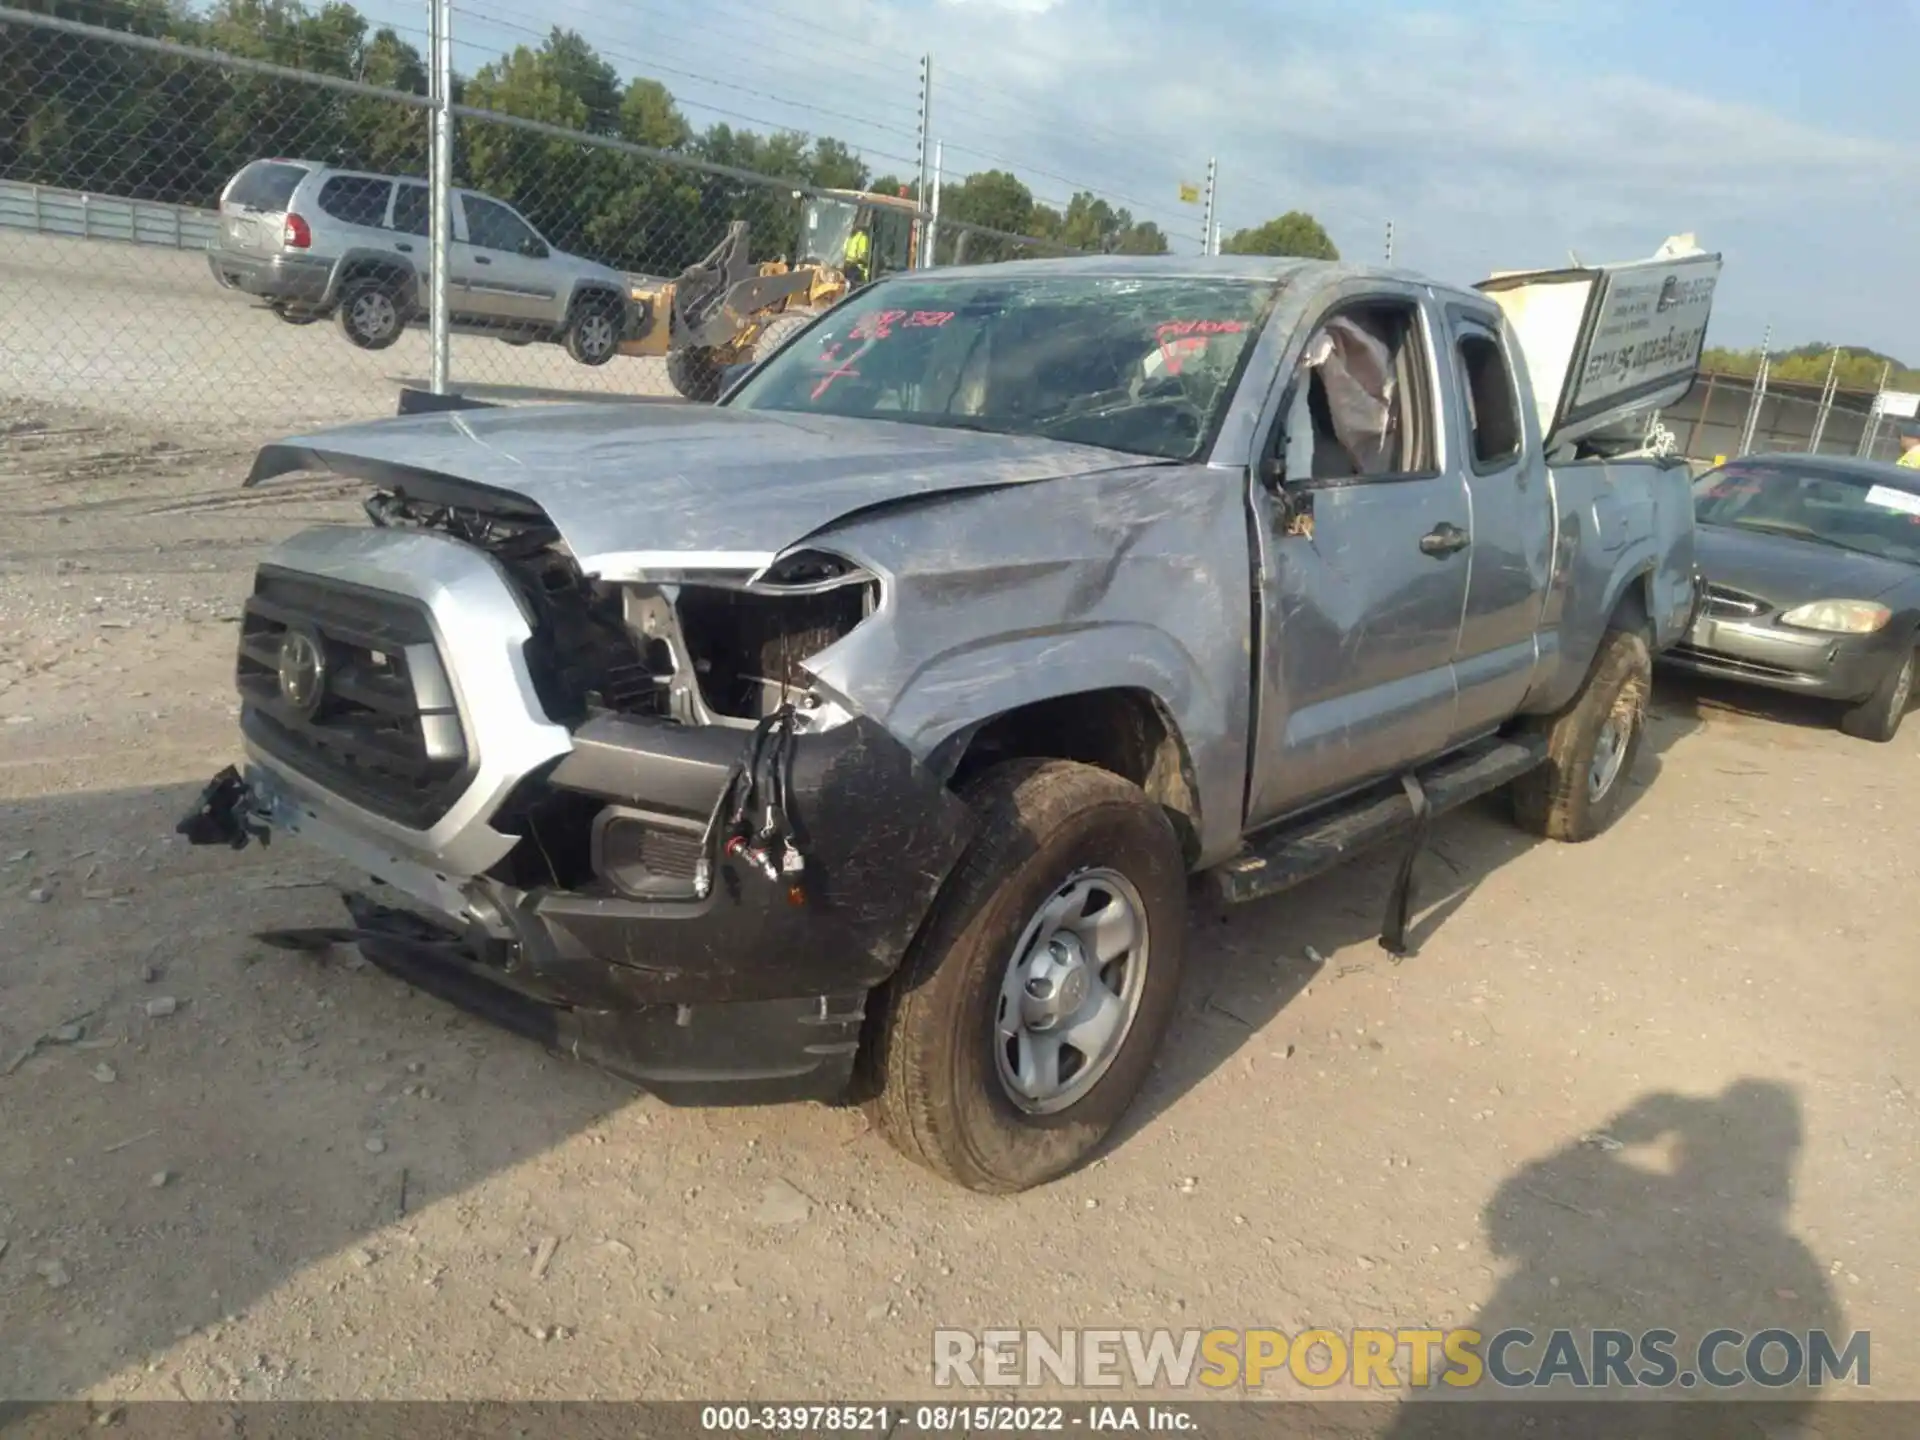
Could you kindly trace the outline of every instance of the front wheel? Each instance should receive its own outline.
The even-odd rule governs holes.
[[[687,400],[702,403],[710,403],[717,399],[722,388],[722,365],[712,350],[704,347],[690,347],[669,351],[666,357],[667,376],[675,391]]]
[[[1912,696],[1916,654],[1909,649],[1896,664],[1891,665],[1874,692],[1866,700],[1844,712],[1839,721],[1842,731],[1852,737],[1883,743],[1891,741],[1900,728]]]
[[[1522,829],[1549,838],[1574,844],[1596,837],[1614,821],[1625,804],[1629,776],[1643,743],[1652,672],[1650,649],[1643,634],[1628,630],[1609,630],[1581,690],[1567,707],[1545,723],[1548,757],[1543,765],[1514,783],[1512,790],[1515,819]]]
[[[968,1189],[991,1193],[1018,1192],[1060,1177],[1087,1158],[1109,1135],[1146,1078],[1175,1006],[1186,921],[1186,875],[1180,846],[1168,818],[1139,788],[1106,771],[1073,762],[1015,761],[987,771],[966,791],[981,829],[936,903],[935,911],[885,995],[871,1058],[880,1088],[874,1106],[881,1128],[903,1153]]]

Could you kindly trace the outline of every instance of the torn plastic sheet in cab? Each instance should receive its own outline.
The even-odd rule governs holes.
[[[1304,369],[1316,369],[1323,385],[1335,437],[1351,458],[1357,473],[1378,473],[1389,468],[1396,439],[1392,425],[1395,378],[1393,357],[1389,346],[1353,317],[1338,316],[1328,321],[1313,337],[1301,362]]]

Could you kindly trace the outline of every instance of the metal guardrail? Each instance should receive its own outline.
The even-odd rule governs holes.
[[[186,250],[206,248],[217,235],[218,219],[213,213],[175,205],[0,180],[0,229],[20,229],[42,234],[166,247]]]

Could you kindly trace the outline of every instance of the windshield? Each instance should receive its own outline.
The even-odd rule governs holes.
[[[1275,282],[1203,278],[1135,279],[1085,276],[1019,277],[1003,277],[881,283],[849,298],[753,374],[727,403],[738,408],[837,415],[1058,439],[1173,460],[1193,460],[1208,442],[1233,390],[1241,363],[1279,293]]]
[[[1860,473],[1737,462],[1705,474],[1694,486],[1696,520],[1703,524],[1786,535],[1843,549],[1920,565],[1920,493]]]
[[[802,259],[809,258],[836,265],[842,260],[857,217],[857,207],[847,202],[817,198],[808,204],[805,216],[807,231],[801,245]]]

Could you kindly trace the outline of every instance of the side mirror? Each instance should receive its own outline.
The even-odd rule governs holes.
[[[531,239],[523,242],[519,251],[528,258],[541,259],[548,258],[550,252],[548,247],[542,242],[536,239]]]

